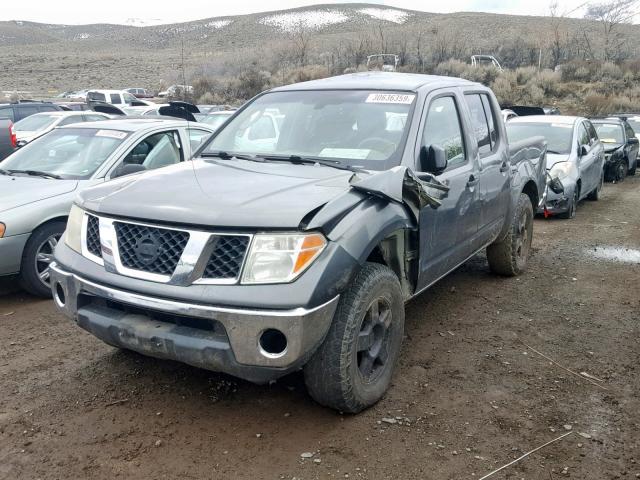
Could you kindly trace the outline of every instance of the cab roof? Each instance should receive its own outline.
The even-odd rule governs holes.
[[[470,86],[479,84],[463,79],[452,77],[417,74],[393,72],[363,72],[337,76],[293,84],[272,89],[271,91],[327,90],[388,90],[416,92],[427,87],[433,89],[448,86]]]

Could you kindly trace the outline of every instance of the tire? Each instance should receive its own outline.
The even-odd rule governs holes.
[[[619,183],[623,182],[627,175],[628,168],[628,164],[625,158],[624,160],[619,161],[617,165],[615,167],[614,173],[614,177],[616,182]]]
[[[604,171],[601,175],[601,177],[597,187],[594,190],[588,194],[587,199],[591,201],[598,201],[600,197],[600,192],[603,186],[604,180]]]
[[[19,277],[21,286],[30,293],[40,297],[47,298],[51,298],[51,291],[48,283],[49,275],[48,265],[53,258],[53,251],[64,231],[66,223],[57,221],[46,224],[36,229],[31,235],[25,246],[21,261],[21,269]]]
[[[396,275],[386,266],[373,263],[366,263],[346,292],[342,294],[329,331],[324,341],[304,367],[304,377],[308,391],[313,399],[320,404],[347,413],[357,413],[379,401],[388,389],[400,351],[404,328],[404,302],[400,284]]]
[[[569,203],[567,211],[562,213],[558,215],[559,218],[566,219],[571,219],[575,218],[580,192],[579,185],[576,185],[576,188],[574,189],[574,193]]]
[[[531,246],[533,231],[533,206],[527,194],[521,193],[518,199],[514,214],[511,220],[507,236],[502,240],[494,243],[488,246],[486,251],[490,269],[494,273],[505,276],[515,276],[520,274],[525,271]]]

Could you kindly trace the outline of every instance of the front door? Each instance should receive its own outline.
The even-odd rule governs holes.
[[[441,95],[433,95],[428,98],[426,112],[422,122],[419,147],[439,146],[445,151],[448,162],[447,169],[436,178],[449,187],[448,194],[437,209],[427,206],[420,212],[420,275],[418,281],[418,290],[424,289],[446,274],[474,253],[474,237],[477,231],[478,209],[478,171],[476,162],[470,157],[464,134],[459,97],[451,94]],[[416,152],[416,160],[418,157],[419,148]]]

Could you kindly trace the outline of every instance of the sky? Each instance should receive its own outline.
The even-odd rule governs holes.
[[[235,0],[231,2],[220,0],[182,0],[173,5],[169,2],[160,2],[156,0],[111,0],[106,3],[96,1],[76,0],[24,0],[18,1],[4,0],[0,13],[0,20],[25,20],[48,23],[83,24],[92,23],[143,24],[152,24],[173,23],[220,16],[243,14],[291,8],[322,3],[340,4],[347,3],[334,0],[270,0]],[[440,1],[418,0],[369,0],[368,3],[441,13],[464,11],[476,11],[511,14],[538,15],[548,15],[550,0],[454,0]],[[561,11],[569,12],[584,2],[580,0],[558,0]]]

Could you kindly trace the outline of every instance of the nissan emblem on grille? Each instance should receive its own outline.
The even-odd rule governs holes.
[[[146,234],[137,240],[135,248],[135,252],[138,260],[145,265],[150,265],[159,257],[163,250],[156,236],[152,234]]]

